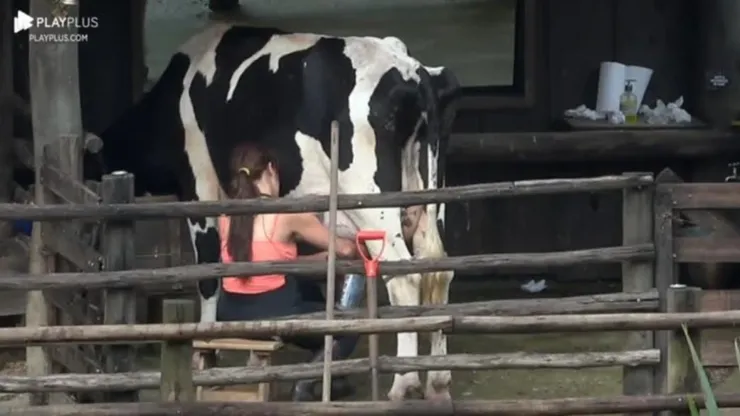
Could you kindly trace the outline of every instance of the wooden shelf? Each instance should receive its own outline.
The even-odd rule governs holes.
[[[478,161],[483,162],[549,162],[572,161],[613,160],[633,160],[663,157],[684,158],[692,158],[726,154],[730,152],[740,152],[740,135],[733,131],[693,128],[662,128],[658,129],[614,129],[547,132],[477,133],[467,133],[453,134],[450,140],[448,156],[452,162]]]
[[[649,124],[640,118],[636,123],[612,124],[605,120],[594,120],[571,118],[565,117],[564,121],[572,130],[580,130],[669,130],[698,129],[707,128],[706,124],[695,119],[688,123],[660,124]]]

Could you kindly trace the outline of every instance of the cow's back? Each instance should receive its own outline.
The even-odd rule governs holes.
[[[182,120],[185,125],[192,124],[203,131],[214,167],[222,185],[228,180],[228,160],[232,149],[239,142],[245,140],[259,141],[275,153],[280,164],[283,191],[288,192],[297,186],[302,173],[302,161],[295,139],[298,131],[321,142],[327,153],[329,144],[329,127],[332,120],[339,119],[347,136],[352,134],[348,108],[348,97],[354,86],[354,70],[348,57],[344,55],[345,39],[311,34],[293,34],[274,29],[223,25],[197,35],[183,46],[182,53],[191,53],[191,76],[185,80],[186,86],[193,109],[194,120]]]

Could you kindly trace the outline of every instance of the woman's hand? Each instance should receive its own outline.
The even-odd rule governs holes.
[[[336,238],[336,252],[338,256],[342,258],[352,259],[358,257],[358,253],[356,245],[354,241],[352,240],[341,238]]]

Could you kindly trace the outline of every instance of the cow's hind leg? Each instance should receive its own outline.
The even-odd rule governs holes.
[[[196,264],[212,263],[216,263],[220,261],[220,242],[215,220],[211,218],[187,218],[188,227],[190,232],[191,242],[193,246],[194,259]],[[200,300],[200,322],[215,322],[219,290],[219,280],[210,278],[198,281],[198,289]],[[192,359],[192,367],[200,370],[202,358],[200,352],[194,352]]]
[[[220,242],[216,220],[212,218],[200,218],[194,219],[188,218],[188,223],[196,264],[218,263],[220,260]],[[198,288],[201,304],[200,322],[216,322],[216,310],[219,292],[219,280],[214,278],[210,278],[198,281]]]
[[[360,229],[380,229],[386,232],[386,246],[382,257],[383,261],[407,260],[412,257],[404,241],[401,225],[401,208],[383,208],[381,209],[373,209],[346,211],[347,214]],[[402,276],[384,276],[385,281],[391,305],[406,306],[418,306],[420,302],[420,285],[421,275],[416,273]],[[418,372],[410,372],[403,374],[395,374],[393,384],[388,394],[390,400],[404,400],[407,392],[416,391],[421,391],[421,383]],[[397,334],[397,357],[414,357],[418,355],[418,342],[417,333],[405,333]],[[381,243],[376,241],[370,241],[366,244],[371,255],[376,256],[380,253]]]

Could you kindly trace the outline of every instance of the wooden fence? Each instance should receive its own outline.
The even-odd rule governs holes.
[[[380,308],[381,320],[357,319],[364,311],[337,311],[336,320],[326,321],[315,315],[260,322],[196,323],[131,324],[132,286],[191,282],[208,277],[278,273],[309,275],[325,272],[327,264],[319,261],[217,264],[134,270],[118,270],[107,267],[101,273],[71,272],[6,277],[0,280],[0,289],[26,290],[107,289],[111,295],[104,308],[121,318],[105,325],[34,327],[0,330],[0,345],[43,345],[65,343],[111,343],[106,374],[68,374],[33,377],[0,377],[0,391],[25,392],[80,391],[109,391],[108,401],[132,401],[137,389],[158,387],[166,378],[165,389],[196,385],[210,386],[311,378],[322,375],[321,364],[303,364],[262,369],[237,367],[191,372],[174,371],[170,365],[160,372],[132,372],[130,342],[163,341],[165,350],[188,348],[192,339],[307,334],[387,333],[442,330],[451,333],[512,333],[589,331],[629,331],[628,351],[581,354],[510,354],[478,355],[452,354],[445,357],[379,357],[378,365],[381,372],[441,369],[538,368],[578,368],[620,365],[624,367],[624,397],[507,401],[457,401],[441,404],[423,402],[294,404],[290,403],[127,403],[42,407],[14,410],[13,414],[145,415],[234,414],[403,414],[425,412],[432,414],[580,414],[638,412],[686,409],[683,393],[696,391],[679,326],[687,324],[695,341],[700,342],[699,329],[731,327],[740,321],[740,311],[700,312],[702,291],[674,285],[673,208],[698,208],[689,204],[692,184],[659,184],[656,188],[651,174],[629,173],[618,176],[484,184],[416,192],[375,195],[340,195],[338,202],[339,209],[381,207],[511,196],[624,189],[623,246],[549,253],[492,254],[383,263],[382,270],[388,274],[441,270],[482,271],[515,267],[548,267],[590,263],[623,263],[623,294],[530,301],[497,301],[429,307]],[[0,203],[0,221],[21,218],[39,221],[104,220],[125,249],[133,239],[132,224],[133,219],[275,212],[326,211],[329,198],[316,196],[296,199],[174,203],[170,202],[131,203],[124,201],[101,204],[25,206]],[[332,375],[368,372],[369,361],[363,359],[332,362]],[[123,173],[104,179],[117,182],[118,195],[132,195],[133,176]],[[356,261],[338,261],[337,273],[362,272],[362,264]],[[727,208],[728,199],[705,192],[701,196]],[[722,405],[740,405],[740,396],[720,396]],[[740,194],[739,185],[720,185],[724,191]],[[508,314],[521,316],[469,316],[477,314]],[[191,366],[183,353],[180,368]],[[163,398],[179,397],[163,391]]]

